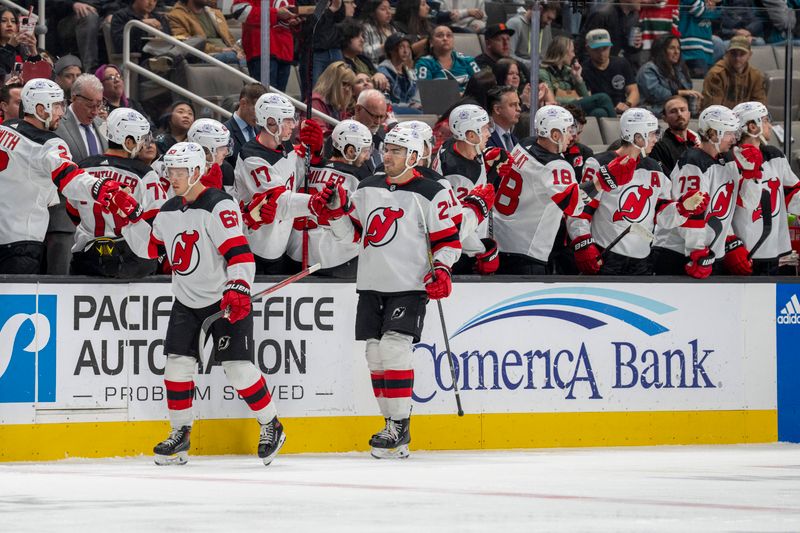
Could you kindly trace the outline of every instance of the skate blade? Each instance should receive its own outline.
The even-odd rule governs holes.
[[[282,447],[286,439],[286,434],[282,433],[280,437],[278,445],[274,452],[267,456],[263,458],[264,465],[267,466],[271,463]]]
[[[154,463],[160,466],[179,465],[185,465],[188,461],[188,451],[183,451],[172,455],[164,455],[154,454]]]
[[[371,455],[377,459],[403,459],[408,458],[410,454],[407,445],[402,445],[395,448],[377,448],[373,447],[371,450]]]

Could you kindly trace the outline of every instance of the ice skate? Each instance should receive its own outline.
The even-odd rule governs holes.
[[[378,439],[378,437],[385,431],[388,426],[390,418],[386,417],[385,420],[385,426],[379,431],[372,435],[369,441],[369,446],[374,447],[376,442],[380,442],[376,440]]]
[[[403,459],[409,456],[408,444],[410,443],[410,418],[397,421],[388,419],[386,428],[370,441],[372,448],[371,455],[378,459]]]
[[[261,425],[261,431],[258,446],[258,455],[263,461],[265,465],[269,465],[277,454],[285,442],[286,438],[282,425],[276,415],[269,423]]]
[[[191,426],[183,426],[180,428],[171,430],[169,437],[154,447],[154,460],[157,465],[182,465],[188,463],[188,451],[190,448],[190,440]]]

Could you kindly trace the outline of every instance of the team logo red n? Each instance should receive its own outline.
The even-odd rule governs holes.
[[[649,212],[649,205],[650,199],[653,193],[653,189],[646,186],[637,185],[628,188],[620,195],[619,208],[613,215],[611,219],[615,222],[625,220],[632,222],[639,222],[643,220]]]
[[[734,182],[729,182],[718,188],[711,200],[709,212],[707,218],[715,217],[721,220],[727,218],[730,214],[732,205]]]
[[[199,252],[197,246],[197,242],[199,239],[199,232],[197,230],[190,232],[184,232],[177,234],[173,241],[172,254],[172,271],[180,275],[187,275],[192,273],[197,267],[199,263]]]
[[[403,216],[404,212],[402,208],[381,207],[372,211],[369,216],[367,222],[367,228],[364,239],[364,248],[370,245],[376,247],[384,246],[393,240],[397,232],[397,220]]]
[[[781,186],[781,180],[778,178],[773,178],[765,182],[766,183],[770,196],[771,216],[774,217],[778,214],[779,210],[778,211],[779,190]],[[753,211],[752,220],[754,222],[762,218],[762,210],[760,205]]]

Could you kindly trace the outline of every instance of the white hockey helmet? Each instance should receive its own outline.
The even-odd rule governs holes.
[[[727,132],[737,132],[739,129],[739,121],[735,114],[729,108],[719,105],[711,105],[700,113],[698,123],[698,133],[706,137],[708,130],[712,129],[716,131],[720,136]]]
[[[65,106],[64,97],[64,92],[57,83],[48,79],[40,78],[36,78],[28,81],[24,86],[21,92],[21,99],[23,112],[34,115],[35,117],[45,123],[46,128],[49,129],[53,106],[58,105]],[[46,120],[38,115],[35,108],[39,104],[43,105],[45,112],[49,115]]]
[[[216,120],[208,118],[202,118],[195,121],[190,128],[187,134],[187,141],[197,143],[209,151],[213,158],[218,148],[227,148],[230,153],[232,146],[232,140],[229,129],[220,122]]]
[[[399,122],[394,128],[400,128],[413,130],[418,132],[423,139],[424,147],[429,153],[425,156],[421,156],[421,158],[430,162],[435,144],[435,142],[432,128],[424,122],[415,120]]]
[[[407,149],[404,172],[413,167],[409,163],[413,151],[417,154],[417,162],[423,157],[424,151],[424,141],[420,133],[415,130],[407,128],[394,128],[385,135],[384,142],[384,146],[391,145],[401,146]]]
[[[163,157],[163,162],[166,169],[175,168],[183,168],[188,170],[190,175],[194,173],[194,169],[199,168],[202,174],[206,166],[206,158],[203,149],[199,144],[192,142],[178,142],[169,149]]]
[[[639,108],[630,108],[623,113],[620,118],[620,122],[621,140],[632,144],[641,150],[642,157],[646,157],[646,149],[650,133],[659,131],[659,126],[658,121],[654,114],[647,110]],[[640,146],[636,141],[636,135],[640,135],[644,144]]]
[[[763,119],[766,118],[771,122],[770,114],[766,106],[759,102],[746,102],[736,105],[732,110],[738,119],[739,123],[739,137],[748,134],[748,125],[751,121],[756,123],[758,130],[757,136],[761,137],[762,142],[767,142],[763,137]]]
[[[285,119],[295,119],[295,109],[291,102],[285,97],[276,93],[265,93],[258,98],[255,107],[256,122],[259,126],[267,128],[268,119],[272,118],[278,125],[282,124]]]
[[[575,120],[571,113],[564,108],[558,105],[545,105],[537,110],[534,119],[536,136],[545,138],[552,141],[551,137],[552,131],[559,131],[566,136],[567,134],[574,135],[576,131]],[[567,147],[567,143],[563,141],[559,142],[559,152],[565,151]]]
[[[145,142],[151,137],[151,130],[149,121],[140,113],[132,109],[121,107],[114,110],[108,115],[106,123],[108,140],[122,146],[132,157],[136,156],[142,145]],[[132,137],[136,146],[131,152],[125,145],[125,141],[128,137]]]
[[[456,140],[467,141],[467,133],[473,130],[480,138],[482,126],[491,123],[487,112],[482,108],[473,104],[464,104],[453,109],[450,114],[448,120],[448,124],[453,136]]]
[[[338,123],[333,130],[331,135],[333,147],[340,152],[345,159],[349,162],[355,161],[362,152],[372,146],[372,135],[369,129],[364,125],[354,120],[348,119]],[[356,157],[351,160],[346,157],[346,148],[349,144],[356,149]]]

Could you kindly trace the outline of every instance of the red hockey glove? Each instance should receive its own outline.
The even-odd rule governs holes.
[[[323,131],[320,125],[314,120],[304,120],[301,125],[299,135],[299,141],[310,148],[313,155],[318,155],[322,152],[324,141]]]
[[[701,142],[698,136],[691,130],[687,129],[686,132],[686,140],[691,143],[696,147],[700,147],[701,143]]]
[[[425,276],[424,281],[426,291],[430,299],[435,300],[445,298],[451,294],[452,286],[450,269],[442,263],[435,262],[433,273],[429,272]]]
[[[602,261],[600,251],[594,243],[593,238],[588,234],[584,234],[574,239],[571,244],[573,246],[576,265],[580,272],[586,274],[597,274],[602,266]]]
[[[136,199],[123,189],[115,192],[111,198],[110,203],[111,208],[118,212],[123,217],[131,222],[135,222],[139,220],[143,213],[143,209],[136,200]]]
[[[763,163],[763,155],[758,147],[750,144],[745,144],[733,148],[734,158],[739,168],[744,179],[760,179],[762,175],[761,167]]]
[[[690,261],[685,266],[685,271],[690,276],[699,279],[704,279],[711,275],[712,271],[712,267],[715,257],[713,253],[707,248],[693,251],[690,255]]]
[[[221,169],[218,164],[214,163],[211,167],[206,174],[201,177],[200,181],[202,185],[208,188],[223,189],[223,177]]]
[[[255,194],[250,202],[243,206],[243,219],[246,225],[253,230],[258,229],[261,225],[273,223],[277,213],[278,203],[278,199],[287,189],[283,186],[277,186],[266,191]]]
[[[347,191],[342,185],[334,186],[330,183],[329,185],[331,193],[322,207],[318,216],[318,220],[320,224],[328,224],[330,220],[334,220],[342,217],[348,214],[352,211],[352,205]]]
[[[619,156],[607,164],[600,167],[598,175],[601,188],[606,192],[617,189],[618,187],[626,184],[632,180],[635,171],[638,164],[638,159],[627,156]]]
[[[101,205],[103,209],[108,210],[112,197],[115,193],[121,189],[120,183],[110,178],[97,179],[91,189],[91,193],[94,200]]]
[[[250,314],[251,310],[250,286],[246,281],[240,279],[229,281],[226,285],[220,305],[221,310],[228,312],[228,319],[230,323],[234,323],[246,317]]]
[[[471,209],[475,212],[479,223],[486,219],[494,204],[495,198],[495,188],[490,184],[475,186],[462,200],[462,205]]]
[[[744,245],[743,241],[735,235],[730,235],[726,237],[725,250],[725,255],[723,259],[723,264],[728,272],[734,275],[747,276],[751,275],[753,264],[751,259],[748,259],[748,251]]]
[[[308,204],[308,208],[311,214],[319,219],[324,218],[326,207],[333,196],[338,193],[337,188],[332,179],[324,185],[322,189],[311,195]]]
[[[484,151],[483,158],[485,169],[487,176],[487,181],[491,184],[498,184],[504,179],[508,177],[513,170],[513,165],[514,161],[512,156],[505,150],[497,147],[493,147]]]
[[[495,273],[499,267],[499,255],[496,241],[490,238],[483,238],[481,241],[485,247],[485,251],[476,255],[475,269],[478,274],[483,275],[489,275]]]
[[[710,198],[707,193],[699,191],[688,191],[679,198],[677,205],[677,210],[680,215],[686,218],[696,215],[704,213],[708,206]]]

